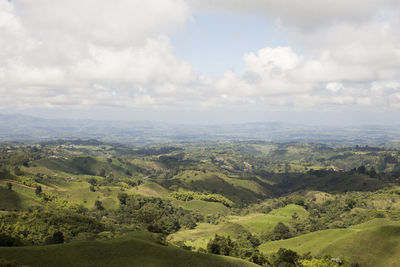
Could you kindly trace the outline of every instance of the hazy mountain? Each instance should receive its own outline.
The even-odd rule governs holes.
[[[246,123],[240,124],[204,125],[188,125],[159,122],[133,121],[111,121],[59,119],[46,119],[17,114],[5,115],[0,115],[0,141],[30,141],[61,139],[97,139],[103,141],[108,141],[130,143],[167,142],[171,141],[250,140],[283,141],[303,141],[344,143],[349,142],[363,144],[392,144],[399,142],[400,126],[344,126],[315,126],[274,122]]]

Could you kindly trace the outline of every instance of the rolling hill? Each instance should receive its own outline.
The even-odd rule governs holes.
[[[39,267],[56,266],[60,267],[69,266],[83,267],[87,266],[110,267],[118,266],[122,267],[127,266],[159,267],[170,266],[178,267],[195,266],[219,266],[221,267],[258,266],[249,262],[234,258],[209,254],[194,253],[177,247],[160,245],[148,240],[148,234],[144,233],[137,233],[121,238],[104,241],[95,241],[77,242],[59,245],[31,247],[0,247],[0,258],[6,259],[10,261],[16,260],[20,264],[28,265],[32,267],[38,266]]]
[[[384,219],[375,219],[366,223],[344,229],[332,229],[314,232],[289,239],[263,243],[259,248],[261,252],[268,254],[275,252],[280,248],[290,249],[300,253],[310,252],[315,255],[330,255],[333,257],[343,258],[352,262],[356,262],[364,266],[399,266],[400,260],[398,256],[400,253],[400,223],[394,222]]]

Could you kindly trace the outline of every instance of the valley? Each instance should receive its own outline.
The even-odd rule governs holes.
[[[11,266],[54,266],[54,261],[63,261],[57,266],[131,266],[135,263],[144,266],[187,266],[188,261],[194,266],[257,266],[276,266],[280,261],[295,266],[315,266],[310,264],[329,264],[333,266],[393,266],[400,264],[396,258],[400,236],[400,179],[399,149],[380,146],[352,146],[340,144],[332,145],[313,143],[285,143],[253,141],[168,143],[135,146],[86,140],[60,141],[29,143],[2,143],[0,147],[0,259]]]

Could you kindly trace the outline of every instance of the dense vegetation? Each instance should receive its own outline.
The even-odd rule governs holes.
[[[384,248],[400,240],[398,233],[400,214],[400,190],[398,186],[400,175],[399,150],[388,147],[353,146],[299,143],[242,142],[194,143],[163,145],[150,145],[137,147],[103,143],[93,140],[59,141],[43,143],[4,143],[0,145],[0,247],[14,247],[11,254],[0,248],[1,265],[31,264],[40,266],[35,253],[68,251],[73,255],[80,246],[116,246],[123,239],[134,247],[143,241],[152,249],[183,255],[198,263],[210,260],[213,253],[242,259],[262,266],[346,266],[357,263],[362,266],[399,265],[399,260],[391,260],[391,255],[381,256],[383,249],[364,257],[359,256],[368,242],[380,242]],[[353,250],[340,249],[339,237],[358,247]],[[218,258],[222,265],[229,266],[230,258]],[[150,266],[163,266],[162,262],[157,262]],[[140,264],[147,265],[143,257]],[[44,266],[52,264],[50,259]],[[390,238],[384,238],[390,232]]]
[[[176,199],[184,201],[199,200],[207,201],[212,202],[217,202],[221,203],[226,206],[229,207],[233,206],[234,203],[225,197],[219,194],[215,194],[201,193],[190,191],[175,191],[171,193],[168,195]]]

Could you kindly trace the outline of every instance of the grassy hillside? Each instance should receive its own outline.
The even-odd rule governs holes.
[[[344,258],[352,262],[356,262],[364,266],[400,266],[400,260],[399,256],[400,254],[400,224],[397,222],[392,222],[385,219],[376,219],[366,223],[345,229],[332,229],[314,232],[286,240],[267,242],[263,244],[259,247],[261,252],[269,254],[275,252],[280,248],[285,248],[293,250],[299,253],[311,252],[315,255],[322,255],[327,254],[336,257]]]
[[[258,266],[251,263],[235,258],[206,254],[195,253],[171,246],[163,246],[146,240],[146,234],[135,234],[127,237],[104,241],[79,242],[60,245],[42,246],[38,247],[0,248],[0,257],[9,260],[15,260],[20,263],[35,267],[57,266],[61,267],[66,266],[121,266],[155,266],[222,266]]]
[[[400,253],[400,226],[386,225],[364,230],[352,232],[348,237],[333,242],[325,248],[323,252],[330,254],[342,255],[344,257],[350,259],[354,262],[358,262],[363,266],[400,266],[400,261],[399,257]]]
[[[264,257],[258,250],[269,255],[283,246],[301,253],[310,251],[315,255],[330,255],[372,266],[400,265],[396,258],[400,253],[398,246],[400,224],[392,221],[400,219],[400,150],[369,147],[331,146],[314,144],[241,142],[180,144],[176,147],[159,145],[135,147],[87,142],[58,142],[45,144],[0,144],[0,233],[24,244],[37,246],[17,248],[0,248],[0,258],[14,259],[31,266],[247,266],[244,262],[230,258],[194,253],[174,246],[190,249],[206,248],[211,240],[208,252],[234,256],[260,263]],[[164,235],[172,244],[163,247],[144,234],[104,241],[104,237],[111,238],[139,229]],[[213,242],[224,249],[212,249]],[[7,182],[13,182],[11,190],[7,188]],[[58,242],[68,244],[43,246]],[[66,239],[60,240],[55,238],[61,234]],[[284,240],[292,235],[297,237]]]
[[[107,174],[111,172],[115,175],[125,175],[125,172],[121,165],[116,165],[112,162],[108,162],[103,158],[98,158],[86,156],[74,156],[70,158],[64,157],[52,158],[48,158],[37,161],[35,164],[42,166],[54,171],[59,171],[67,173],[76,174],[97,175],[103,171]],[[118,164],[118,162],[115,163]]]
[[[72,202],[76,203],[81,204],[89,208],[94,206],[94,202],[97,200],[101,200],[106,208],[118,208],[118,203],[117,196],[121,191],[119,187],[114,187],[110,186],[106,187],[101,187],[97,188],[95,192],[92,192],[89,188],[89,184],[85,182],[84,183],[80,182],[70,182],[63,187],[61,192],[59,192],[60,195],[67,198]]]
[[[207,248],[208,243],[215,235],[215,234],[227,236],[235,236],[244,230],[244,227],[238,224],[228,223],[221,224],[217,225],[214,225],[206,223],[200,223],[195,229],[185,230],[180,231],[169,236],[168,237],[168,241],[173,242],[178,242],[183,241],[186,245],[191,246],[197,248]]]
[[[268,214],[250,214],[246,216],[231,216],[230,221],[238,224],[243,226],[243,227],[251,232],[260,234],[263,232],[267,232],[272,230],[279,222],[287,223],[291,220],[292,215],[296,213],[300,217],[308,217],[308,212],[302,207],[297,205],[291,204],[281,208],[274,210]]]
[[[197,171],[185,171],[180,173],[171,179],[170,180],[162,181],[163,187],[171,188],[175,187],[198,192],[204,192],[217,193],[222,195],[237,203],[251,202],[256,200],[260,189],[258,185],[253,184],[248,184],[244,181],[237,181],[233,179],[229,179],[226,175],[220,173],[208,172],[205,173]]]
[[[292,204],[282,208],[274,210],[268,214],[254,213],[244,216],[227,216],[225,222],[221,222],[217,225],[205,223],[198,224],[198,225],[195,229],[187,230],[181,230],[169,236],[169,240],[173,242],[183,241],[186,244],[198,248],[206,248],[208,241],[213,238],[216,233],[220,235],[235,237],[243,231],[259,234],[270,231],[280,222],[288,223],[292,215],[295,213],[300,217],[304,217],[308,216],[308,212],[302,207],[297,205]]]
[[[214,202],[210,202],[199,200],[194,200],[186,202],[187,201],[182,201],[174,199],[170,199],[172,200],[174,204],[185,209],[190,210],[197,211],[204,215],[213,214],[226,214],[229,210],[230,209],[220,203]]]
[[[145,183],[137,187],[136,192],[140,194],[156,197],[164,197],[168,196],[169,192],[168,190],[156,183],[150,181],[146,181]]]
[[[34,194],[33,190],[20,186],[13,184],[12,190],[8,190],[5,183],[0,182],[0,210],[16,211],[25,210],[30,206],[34,205],[39,206],[43,205],[38,202],[38,201],[34,199]]]

